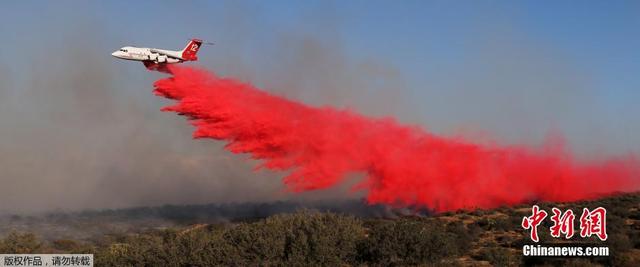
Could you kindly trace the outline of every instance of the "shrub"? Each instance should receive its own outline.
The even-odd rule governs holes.
[[[488,261],[495,266],[515,266],[519,265],[519,257],[515,255],[508,249],[500,247],[491,247],[482,250],[480,255],[480,259]]]
[[[34,234],[28,233],[24,233],[12,232],[5,238],[0,242],[0,253],[5,254],[25,254],[43,252],[39,250],[43,248],[42,243],[38,240]]]
[[[364,237],[364,229],[360,220],[350,216],[342,216],[330,213],[325,214],[305,211],[293,214],[278,215],[270,217],[263,221],[251,224],[242,224],[225,233],[225,238],[233,248],[234,252],[248,264],[281,262],[290,265],[337,265],[346,262],[354,262],[356,255],[356,246],[359,240]]]
[[[373,225],[371,229],[368,237],[361,245],[359,249],[360,253],[360,259],[365,262],[383,265],[406,265],[429,264],[437,263],[441,260],[450,257],[461,254],[462,250],[468,246],[468,242],[463,240],[469,235],[465,235],[461,238],[450,232],[447,232],[445,227],[438,223],[404,219],[392,222],[384,222]],[[460,229],[455,226],[454,229]]]
[[[57,252],[66,253],[86,254],[90,254],[94,253],[94,249],[92,245],[84,244],[74,240],[64,239],[60,240],[54,240],[51,245],[53,250]]]

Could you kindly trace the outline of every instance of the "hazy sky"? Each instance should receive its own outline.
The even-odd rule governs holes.
[[[191,127],[181,118],[158,110],[169,102],[152,95],[152,83],[163,75],[146,71],[140,63],[117,60],[109,54],[125,44],[181,50],[188,38],[198,37],[217,44],[201,48],[198,63],[188,63],[251,82],[269,91],[315,105],[331,105],[358,110],[368,115],[397,117],[402,122],[418,124],[443,135],[462,135],[508,143],[540,144],[551,131],[564,134],[570,147],[585,159],[640,152],[640,75],[640,1],[220,1],[0,1],[0,28],[0,211],[28,211],[227,201],[263,201],[292,197],[280,191],[280,174],[252,173],[255,163],[221,150],[221,144],[208,140],[191,140]],[[309,197],[341,196],[340,192],[320,192]]]

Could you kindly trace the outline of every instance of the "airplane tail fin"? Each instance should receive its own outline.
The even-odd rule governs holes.
[[[194,61],[198,60],[196,55],[203,41],[199,39],[191,39],[187,45],[182,51],[182,58],[188,61]]]

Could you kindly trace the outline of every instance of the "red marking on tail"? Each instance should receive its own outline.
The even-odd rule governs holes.
[[[202,44],[202,40],[196,39],[192,39],[183,50],[182,54],[182,58],[185,60],[190,61],[195,61],[198,59],[196,55],[199,50],[199,49]]]

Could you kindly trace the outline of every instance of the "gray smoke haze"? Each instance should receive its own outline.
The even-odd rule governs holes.
[[[140,63],[116,61],[108,54],[123,45],[140,45],[172,48],[183,41],[158,37],[150,38],[158,43],[143,43],[106,26],[113,18],[91,17],[91,13],[56,16],[60,10],[39,11],[50,23],[32,26],[29,33],[8,40],[7,49],[27,55],[22,62],[0,62],[0,212],[27,212],[218,202],[261,202],[290,199],[303,200],[357,198],[362,194],[348,194],[348,184],[334,189],[295,195],[282,192],[281,173],[257,172],[251,170],[257,163],[225,151],[221,142],[191,139],[192,127],[181,117],[158,111],[169,102],[152,95],[152,82],[163,75],[145,71]],[[468,53],[456,64],[435,68],[410,84],[396,65],[387,62],[385,54],[356,59],[344,46],[340,15],[329,5],[319,7],[300,25],[277,29],[266,29],[259,20],[259,10],[233,2],[225,6],[219,25],[203,25],[191,36],[212,36],[217,46],[203,48],[200,62],[194,65],[204,66],[226,76],[237,77],[274,93],[316,105],[330,105],[357,110],[368,115],[397,117],[402,122],[420,124],[441,134],[460,134],[483,140],[486,135],[510,143],[539,144],[550,130],[558,130],[566,135],[571,145],[588,157],[595,151],[622,153],[640,150],[640,141],[628,133],[640,133],[640,121],[630,121],[634,128],[615,140],[616,133],[606,130],[610,124],[590,107],[595,95],[589,86],[589,75],[552,48],[521,35],[515,29],[502,27],[504,17],[485,21],[468,40]],[[186,29],[211,15],[195,6],[189,17],[175,22]],[[255,45],[256,36],[266,33],[273,34],[272,42]],[[140,35],[145,37],[163,33],[143,24]],[[28,48],[19,47],[22,42],[29,43]],[[426,54],[436,53],[425,47]]]
[[[347,193],[349,186],[301,195],[282,192],[281,173],[255,172],[251,169],[258,164],[244,157],[224,151],[222,143],[209,140],[195,140],[191,138],[192,127],[182,118],[158,111],[169,102],[152,95],[152,82],[163,75],[145,71],[139,65],[135,74],[128,74],[116,68],[133,62],[116,62],[108,54],[119,47],[105,46],[110,36],[100,22],[86,16],[78,15],[46,26],[62,35],[47,41],[47,49],[39,49],[22,64],[23,87],[15,88],[2,78],[0,126],[2,133],[0,137],[0,212],[23,213],[56,210],[75,210],[91,208],[111,208],[171,204],[222,202],[260,202],[291,199],[305,200],[353,198],[362,195]],[[336,102],[346,106],[358,95],[350,88],[368,88],[365,81],[376,75],[378,80],[398,79],[380,64],[352,62],[345,57],[340,46],[332,36],[301,36],[296,32],[288,33],[277,39],[276,50],[268,53],[282,60],[283,65],[271,70],[264,78],[250,75],[260,71],[251,60],[245,62],[239,58],[248,48],[242,45],[250,41],[251,30],[242,24],[251,17],[237,13],[251,12],[247,8],[230,5],[229,25],[235,25],[225,42],[233,44],[236,49],[225,49],[223,59],[210,64],[228,74],[250,81],[261,80],[279,94],[313,100],[317,103],[329,104]],[[375,106],[365,101],[380,98],[372,96],[358,100],[370,108]],[[149,76],[142,85],[133,75]],[[52,65],[51,50],[58,51]],[[349,98],[337,94],[351,94]]]

